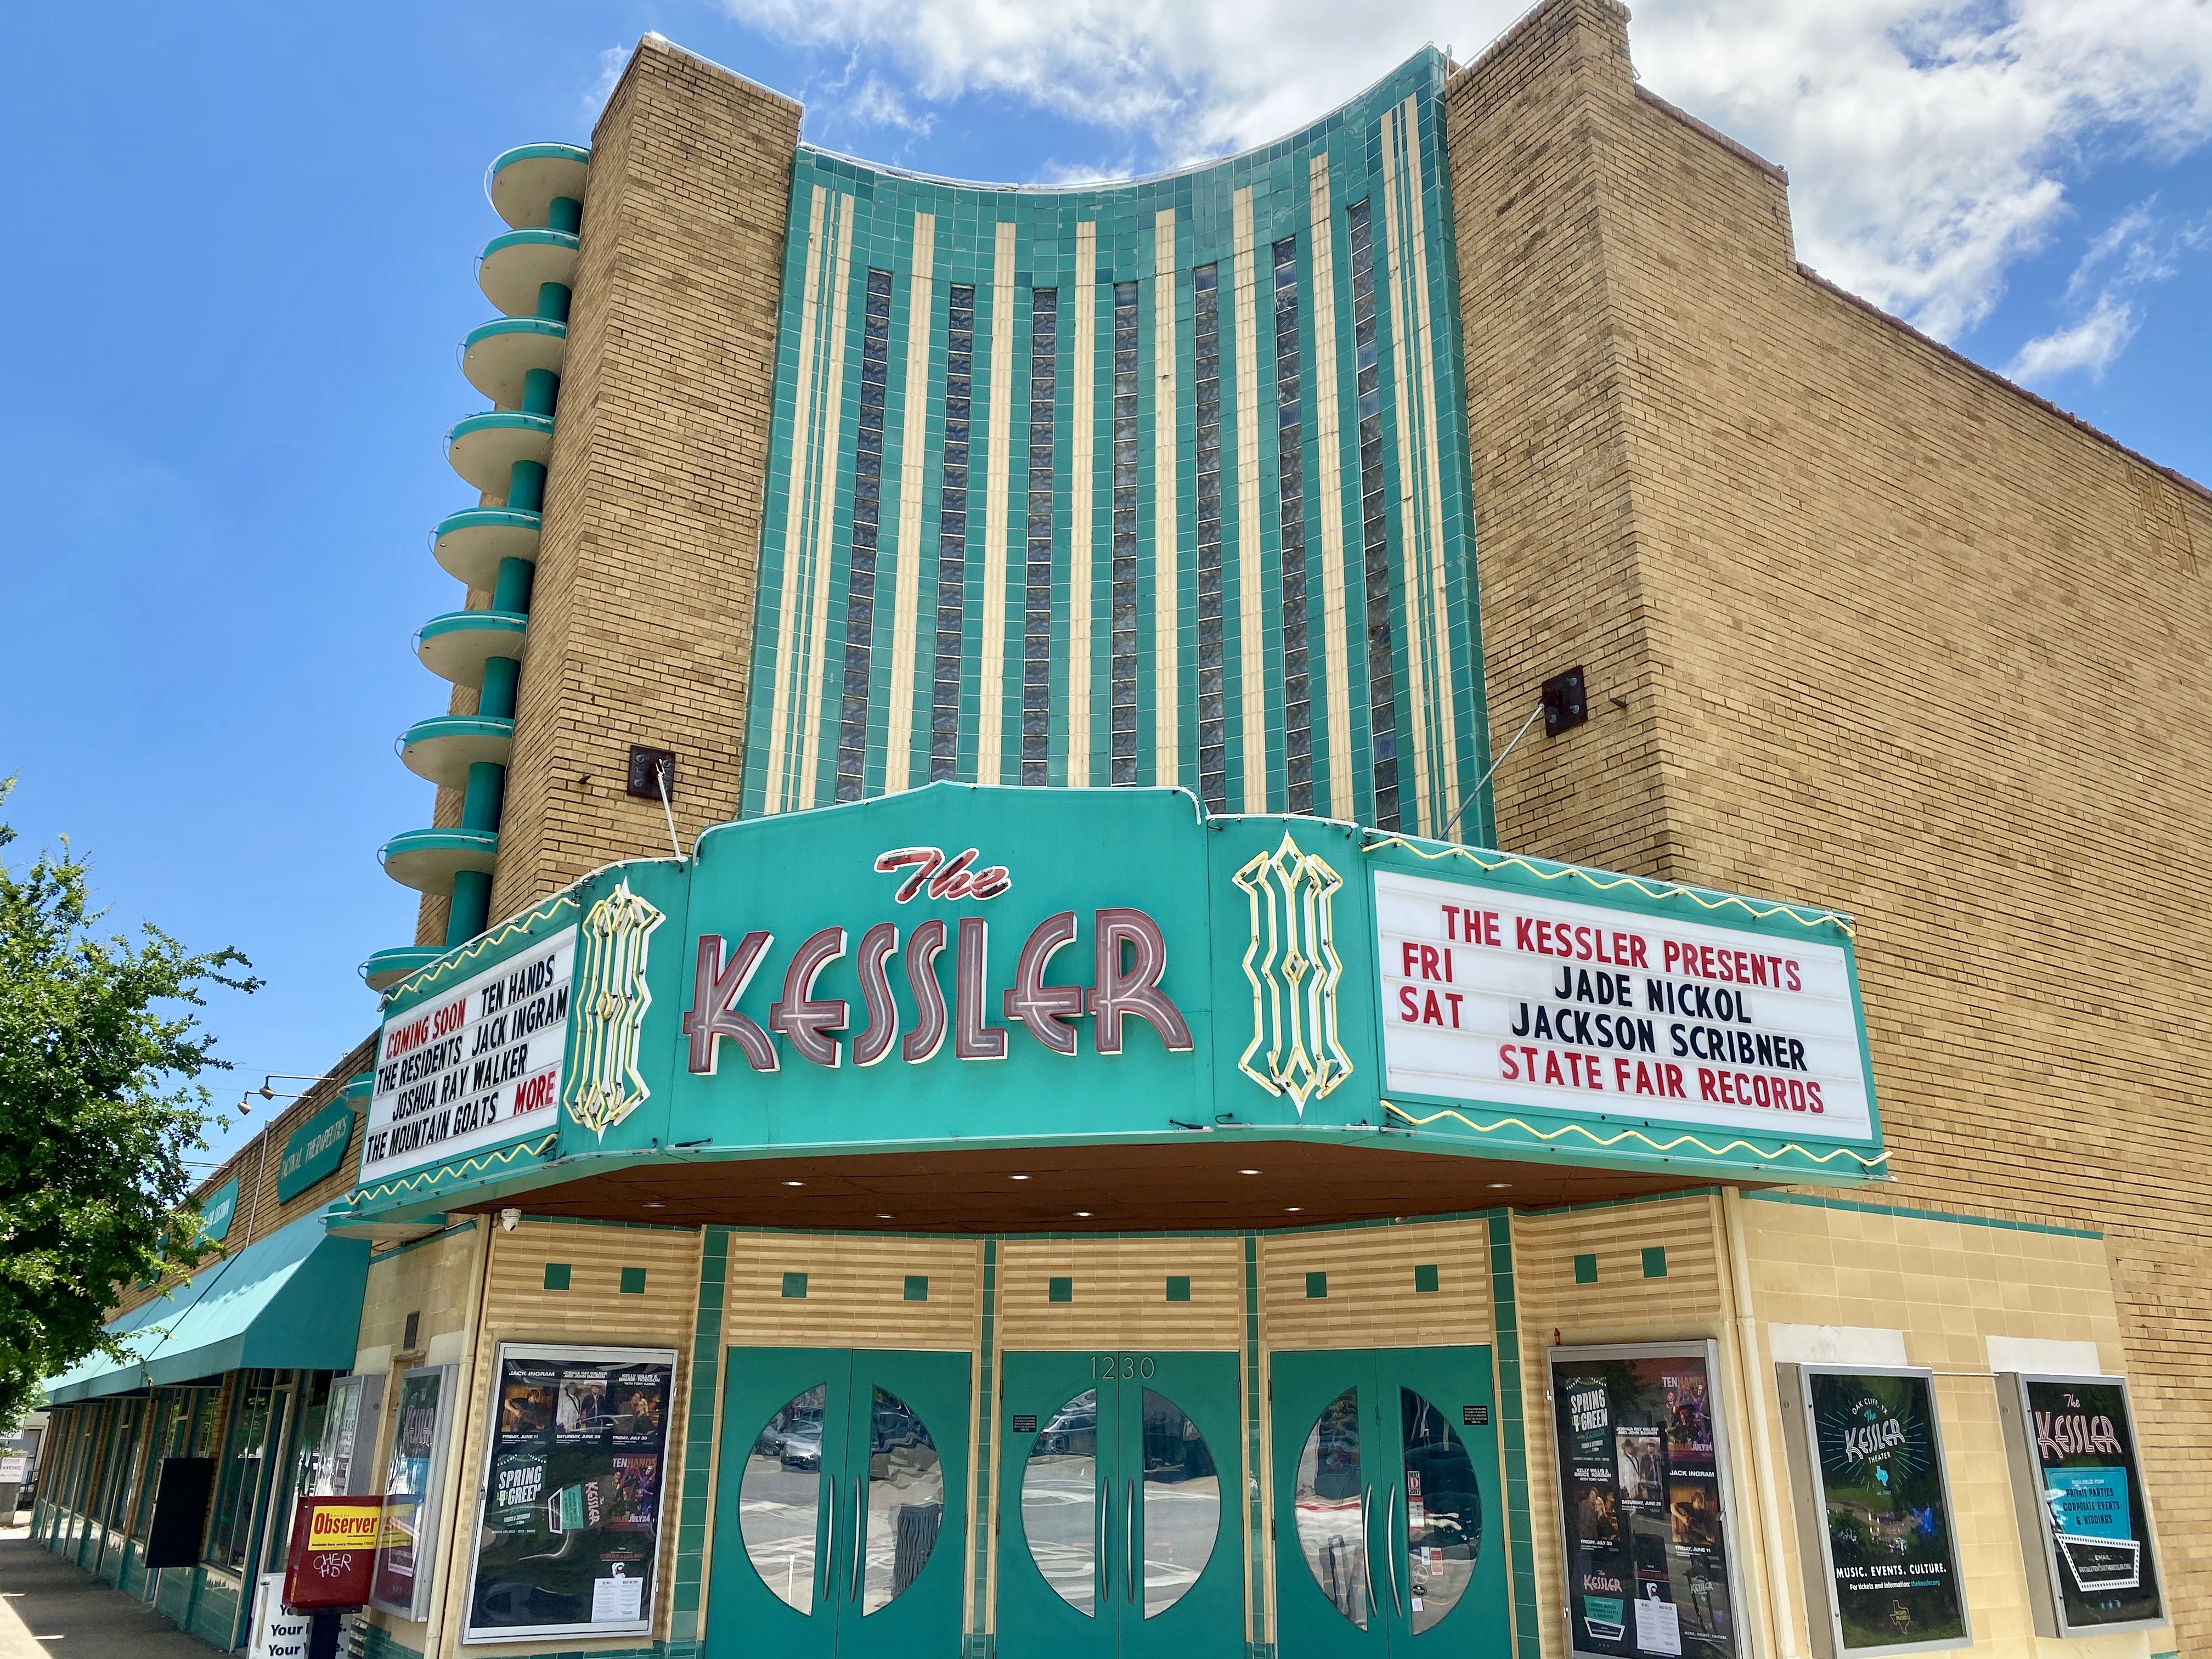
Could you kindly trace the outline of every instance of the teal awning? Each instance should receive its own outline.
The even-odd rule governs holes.
[[[49,1404],[64,1405],[246,1368],[346,1369],[353,1364],[370,1246],[363,1240],[331,1237],[319,1210],[203,1270],[166,1297],[157,1297],[110,1324],[132,1357],[125,1363],[97,1355],[45,1384]]]

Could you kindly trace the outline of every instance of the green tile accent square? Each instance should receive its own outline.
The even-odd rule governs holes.
[[[647,1269],[641,1267],[625,1267],[620,1270],[619,1293],[642,1295],[646,1290]]]
[[[550,1291],[568,1291],[571,1285],[572,1268],[570,1264],[549,1262],[545,1265],[544,1277],[544,1289]]]
[[[1071,1304],[1073,1299],[1073,1281],[1071,1277],[1053,1277],[1048,1279],[1048,1301],[1052,1304]]]
[[[1165,1300],[1173,1303],[1188,1303],[1191,1299],[1189,1278],[1186,1276],[1168,1276],[1165,1281]]]
[[[787,1299],[804,1299],[807,1295],[808,1275],[802,1272],[786,1272],[781,1277],[781,1297]]]
[[[1326,1272],[1310,1272],[1305,1274],[1305,1295],[1310,1299],[1322,1299],[1328,1297],[1328,1277]]]
[[[1413,1271],[1414,1289],[1417,1293],[1434,1293],[1439,1290],[1439,1269],[1437,1264],[1416,1265]]]
[[[1574,1257],[1574,1282],[1579,1285],[1598,1283],[1597,1261],[1595,1254],[1583,1254]]]
[[[1665,1247],[1644,1247],[1641,1252],[1643,1273],[1646,1279],[1663,1278],[1668,1276]]]
[[[908,1275],[904,1277],[903,1299],[908,1302],[925,1302],[928,1299],[929,1289],[929,1280],[927,1275]]]

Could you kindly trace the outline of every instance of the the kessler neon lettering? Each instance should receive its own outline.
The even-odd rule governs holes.
[[[1133,1014],[1152,1023],[1169,1052],[1185,1052],[1194,1048],[1190,1031],[1178,1008],[1159,988],[1168,966],[1166,943],[1157,922],[1146,913],[1129,907],[1097,909],[1095,915],[1095,984],[1086,994],[1085,1008],[1096,1019],[1095,1047],[1102,1055],[1121,1053],[1123,1018]],[[1132,963],[1125,972],[1122,956],[1126,947],[1132,954]]]
[[[955,1054],[963,1060],[993,1060],[1005,1059],[1007,1048],[1006,1030],[986,1024],[988,924],[982,917],[963,917],[959,920],[955,972]]]
[[[897,949],[899,930],[896,924],[886,922],[874,925],[863,934],[855,957],[864,1005],[868,1012],[868,1025],[851,1040],[851,1055],[855,1066],[870,1066],[887,1057],[898,1030],[898,1011],[884,964],[890,954]]]
[[[1082,1017],[1085,1000],[1080,987],[1045,985],[1042,980],[1054,955],[1077,938],[1078,927],[1073,911],[1064,911],[1048,918],[1032,931],[1018,959],[1014,986],[1002,994],[1005,1016],[1024,1024],[1036,1039],[1054,1053],[1073,1057],[1078,1051],[1077,1030],[1069,1022]]]
[[[692,1006],[684,1017],[681,1028],[690,1039],[689,1070],[696,1074],[715,1075],[719,1059],[719,1037],[736,1041],[755,1071],[773,1072],[779,1068],[778,1055],[771,1038],[757,1023],[735,1010],[734,1003],[744,993],[773,941],[771,933],[756,932],[744,935],[735,955],[724,963],[724,939],[719,934],[702,934],[698,942]]]
[[[784,1034],[800,1055],[825,1068],[835,1069],[840,1065],[841,1048],[836,1037],[825,1034],[843,1030],[848,1019],[848,1005],[844,1000],[817,1000],[813,997],[814,986],[823,970],[846,953],[846,933],[842,927],[834,927],[821,929],[800,945],[787,969],[782,999],[770,1007],[769,1028]]]

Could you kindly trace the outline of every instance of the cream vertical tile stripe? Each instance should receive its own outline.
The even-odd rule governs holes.
[[[840,195],[836,251],[821,401],[821,435],[816,445],[819,472],[815,491],[815,554],[810,572],[808,655],[801,668],[806,676],[805,695],[800,703],[803,736],[794,804],[802,810],[816,805],[827,679],[826,640],[836,536],[836,498],[842,451],[841,422],[851,246],[852,202]]]
[[[1177,281],[1174,211],[1170,209],[1156,214],[1154,239],[1155,380],[1153,414],[1155,453],[1154,611],[1155,696],[1154,783],[1166,787],[1181,782],[1178,749],[1180,712],[1178,692],[1179,613],[1176,484],[1178,422],[1175,372],[1176,342],[1176,310]]]
[[[1096,434],[1100,416],[1095,402],[1097,347],[1095,222],[1079,222],[1076,228],[1068,549],[1067,740],[1066,783],[1081,788],[1090,783],[1092,614],[1091,538]]]
[[[818,185],[811,191],[802,292],[799,357],[794,388],[794,445],[788,463],[788,494],[780,575],[776,666],[772,696],[769,744],[763,811],[772,813],[783,810],[785,761],[791,711],[793,640],[795,636],[800,562],[804,548],[807,483],[811,475],[811,396],[817,322],[822,234],[829,192]]]
[[[1401,566],[1407,623],[1402,656],[1406,666],[1407,695],[1398,705],[1409,727],[1408,748],[1413,763],[1413,815],[1407,829],[1419,832],[1438,823],[1442,815],[1434,811],[1429,732],[1428,666],[1423,647],[1426,587],[1425,556],[1427,522],[1419,508],[1417,400],[1410,359],[1412,343],[1404,277],[1406,233],[1399,185],[1401,177],[1402,111],[1394,109],[1383,117],[1382,155],[1386,246],[1384,283],[1389,293],[1392,355],[1391,408],[1395,417],[1400,494]]]
[[[927,431],[929,350],[932,331],[935,216],[919,212],[915,216],[904,380],[896,558],[895,606],[884,792],[893,794],[908,788],[915,736],[920,587],[925,557],[921,532]]]
[[[1239,623],[1239,721],[1243,811],[1257,814],[1267,811],[1267,762],[1271,723],[1267,713],[1261,520],[1256,319],[1259,299],[1255,270],[1252,189],[1237,190],[1232,202],[1237,413],[1237,584]]]
[[[1323,633],[1329,814],[1348,821],[1357,811],[1350,727],[1349,623],[1346,598],[1345,514],[1358,507],[1343,500],[1333,271],[1333,222],[1328,157],[1313,156],[1309,169],[1310,244],[1315,379],[1314,398],[1323,599]]]
[[[1438,434],[1440,428],[1436,387],[1436,350],[1431,320],[1425,245],[1425,220],[1419,205],[1419,113],[1417,100],[1410,95],[1401,106],[1401,127],[1407,147],[1407,222],[1411,228],[1411,291],[1416,321],[1414,359],[1418,366],[1422,493],[1429,547],[1429,608],[1436,659],[1432,679],[1441,690],[1435,705],[1438,730],[1438,794],[1437,816],[1429,822],[1439,826],[1459,805],[1461,783],[1456,732],[1457,680],[1454,665]]]
[[[976,781],[988,785],[1001,782],[1005,684],[1012,665],[1007,659],[1010,467],[1013,347],[1016,331],[1014,275],[1016,225],[1009,220],[997,224],[987,352],[990,377],[981,633],[979,665]]]

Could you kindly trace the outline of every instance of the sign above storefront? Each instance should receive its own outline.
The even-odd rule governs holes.
[[[1197,1129],[1389,1144],[1413,1151],[1753,1178],[1855,1182],[1879,1173],[1882,1153],[1846,921],[1834,914],[1281,816],[1209,818],[1183,791],[994,789],[939,784],[892,798],[711,828],[688,860],[641,860],[602,871],[407,981],[390,995],[356,1208],[378,1214],[468,1186],[530,1184],[556,1155],[568,1176],[608,1156],[635,1159],[1170,1139]]]
[[[280,1203],[286,1202],[337,1170],[353,1137],[354,1114],[349,1103],[341,1099],[314,1115],[288,1139],[279,1164],[276,1194]]]

